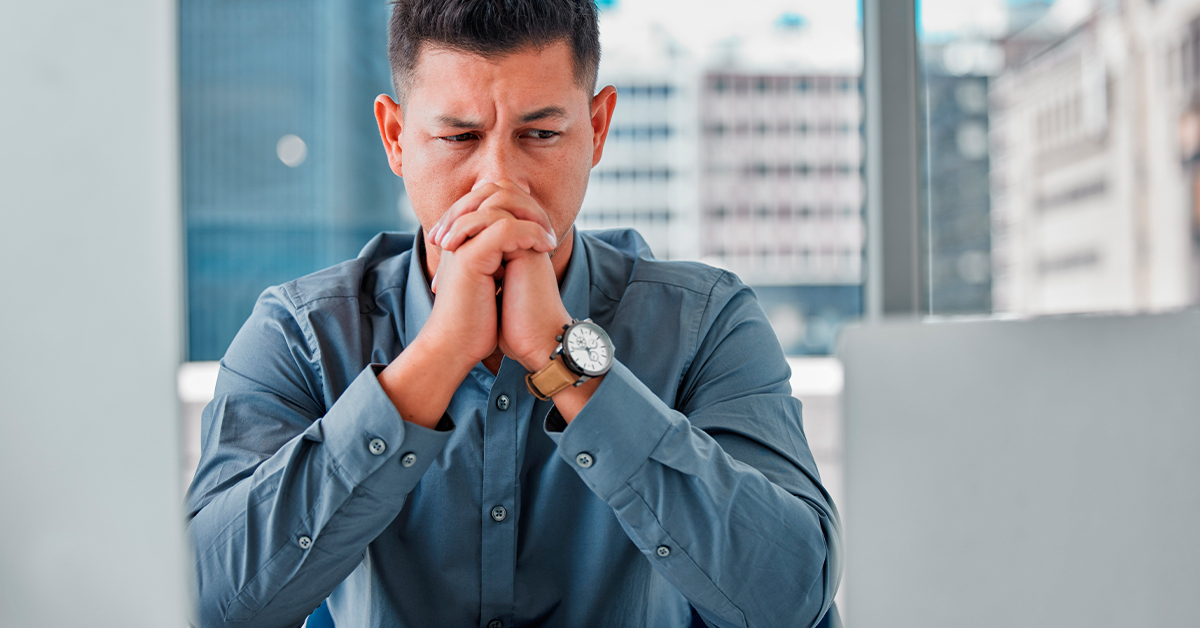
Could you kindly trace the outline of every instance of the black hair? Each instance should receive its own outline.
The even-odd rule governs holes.
[[[599,32],[595,0],[395,0],[389,24],[388,56],[397,99],[403,103],[420,55],[428,45],[475,54],[487,59],[499,58],[526,48],[541,48],[560,42],[566,42],[572,50],[575,82],[590,94],[594,92],[600,56]]]

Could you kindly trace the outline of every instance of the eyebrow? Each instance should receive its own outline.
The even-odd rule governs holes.
[[[474,128],[479,126],[478,122],[447,115],[438,115],[436,119],[437,124],[444,126],[455,128]]]
[[[555,118],[564,119],[568,117],[566,110],[562,107],[556,106],[549,106],[523,115],[520,122],[524,124],[548,118]]]
[[[536,121],[550,118],[567,119],[568,115],[564,107],[557,106],[549,106],[524,114],[520,119],[520,124],[527,124]],[[479,127],[481,123],[477,121],[449,115],[440,115],[435,118],[438,125],[454,128],[470,129]]]

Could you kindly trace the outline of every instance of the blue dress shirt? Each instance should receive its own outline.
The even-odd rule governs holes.
[[[200,625],[297,627],[326,597],[336,625],[350,627],[691,626],[694,612],[710,626],[813,626],[831,604],[840,578],[841,531],[837,512],[821,482],[801,426],[800,403],[790,395],[788,365],[754,294],[731,274],[699,264],[653,260],[641,237],[629,230],[574,235],[574,247],[560,293],[571,317],[596,321],[613,338],[617,361],[572,424],[527,391],[521,364],[505,357],[496,375],[478,364],[458,388],[437,430],[403,421],[375,377],[415,337],[430,314],[433,299],[421,267],[421,243],[408,234],[380,234],[356,259],[265,291],[221,362],[215,397],[203,414],[202,458],[189,493],[188,531],[194,547]]]

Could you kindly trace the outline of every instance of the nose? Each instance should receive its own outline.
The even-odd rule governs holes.
[[[502,180],[509,180],[528,193],[530,192],[528,170],[525,166],[523,156],[514,139],[493,136],[484,141],[478,156],[475,181],[472,189]]]

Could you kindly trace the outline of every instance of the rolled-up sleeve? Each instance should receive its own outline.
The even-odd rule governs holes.
[[[653,393],[623,364],[616,362],[578,416],[566,428],[554,410],[546,420],[545,431],[557,442],[559,455],[574,468],[590,489],[612,507],[626,532],[656,570],[684,595],[710,626],[813,626],[831,606],[840,579],[841,533],[838,514],[821,482],[802,430],[799,401],[790,395],[790,371],[764,314],[748,289],[728,276],[714,288],[711,314],[682,388],[686,393],[674,409]]]
[[[326,410],[320,393],[323,376],[311,329],[305,329],[285,293],[275,288],[265,293],[222,361],[215,396],[202,417],[202,458],[189,493],[189,534],[195,553],[198,618],[202,626],[296,626],[361,562],[367,547],[399,513],[405,499],[450,437],[454,423],[446,416],[434,431],[403,420],[376,379],[383,365],[367,365]]]

